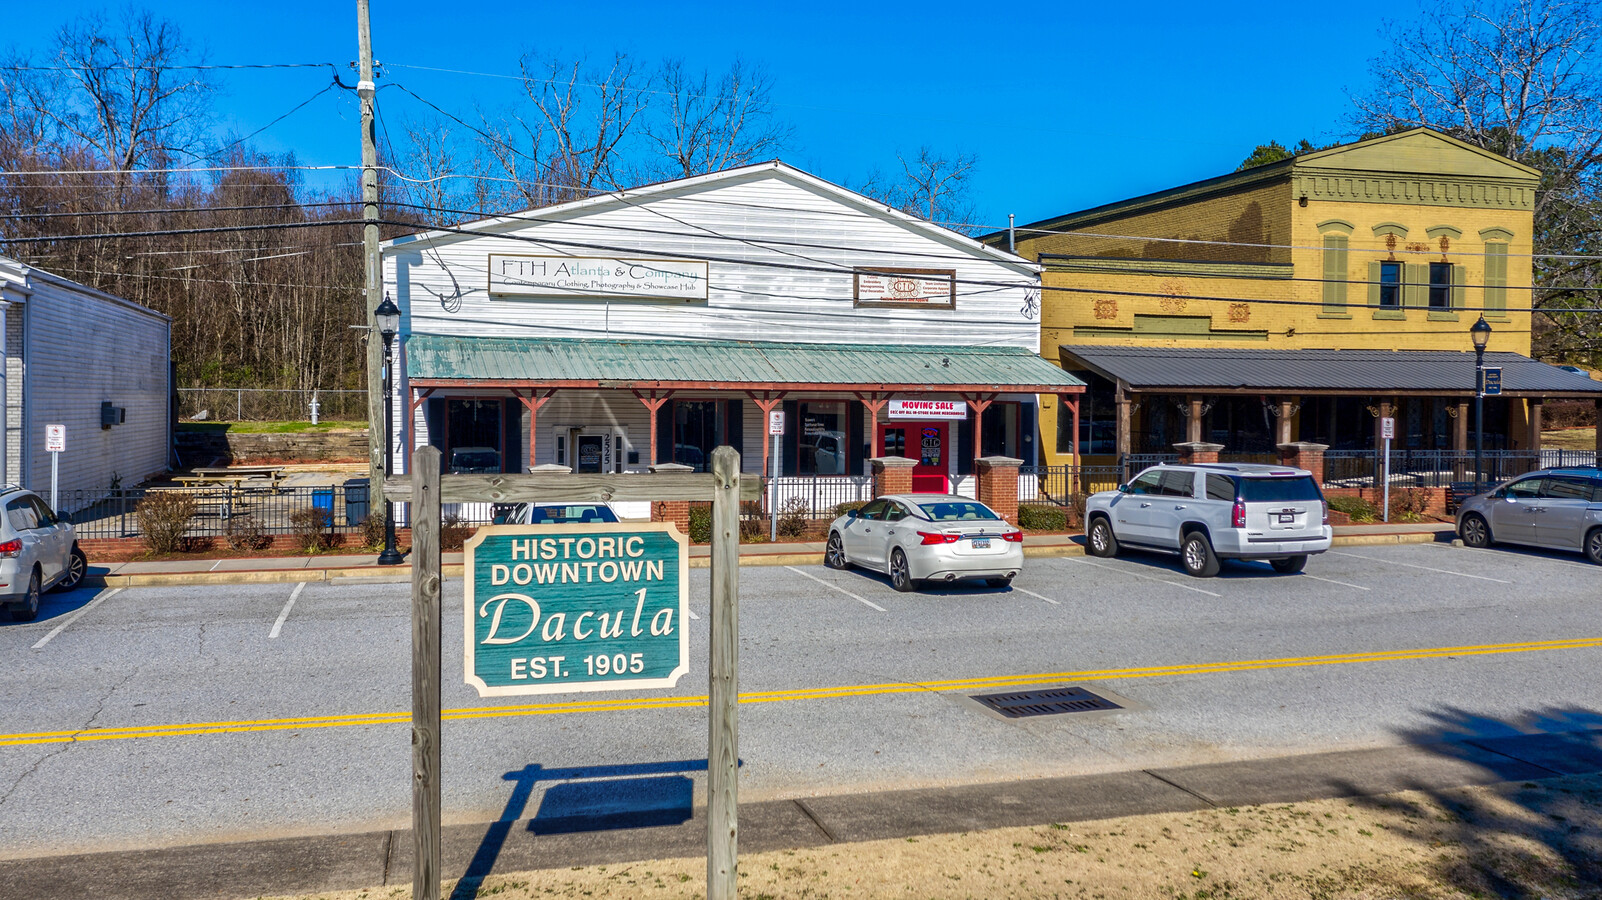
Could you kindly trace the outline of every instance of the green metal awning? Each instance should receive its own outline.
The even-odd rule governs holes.
[[[683,340],[496,338],[417,334],[404,343],[406,373],[413,387],[491,386],[506,387],[567,387],[753,390],[988,391],[1015,393],[1080,393],[1085,383],[1025,348],[989,346],[839,344]]]

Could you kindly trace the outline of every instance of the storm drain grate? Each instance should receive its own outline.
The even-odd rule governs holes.
[[[1082,688],[1070,687],[1052,689],[981,695],[973,695],[972,699],[1009,718],[1017,718],[1066,713],[1122,709],[1119,705]]]

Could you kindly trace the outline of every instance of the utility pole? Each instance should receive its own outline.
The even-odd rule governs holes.
[[[385,405],[390,401],[384,394],[384,353],[376,325],[375,312],[382,298],[382,268],[379,245],[379,227],[377,155],[374,106],[376,90],[369,18],[369,0],[357,0],[359,51],[359,78],[357,90],[360,99],[361,136],[364,269],[365,278],[364,303],[367,324],[366,345],[367,393],[368,398],[370,511],[384,510],[384,452],[391,437],[385,428]]]

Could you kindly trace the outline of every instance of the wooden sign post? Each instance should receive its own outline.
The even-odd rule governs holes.
[[[440,450],[427,446],[414,451],[410,478],[387,478],[384,494],[395,502],[411,502],[413,589],[413,824],[415,900],[439,900],[441,863],[440,719],[441,703],[441,558],[439,536],[442,503],[591,502],[614,500],[712,500],[712,514],[708,777],[708,900],[737,900],[737,828],[738,553],[740,500],[758,498],[759,480],[740,476],[740,455],[728,446],[713,451],[711,474],[673,473],[643,475],[442,475]],[[465,608],[467,680],[483,693],[504,694],[671,686],[684,669],[667,653],[683,634],[683,601],[676,591],[670,606],[657,605],[636,631],[647,604],[643,590],[627,632],[643,641],[638,648],[609,647],[605,672],[597,661],[566,688],[555,682],[579,675],[578,660],[561,659],[552,670],[548,656],[540,657],[544,673],[535,679],[531,655],[485,653],[495,684],[476,663],[473,640],[501,651],[522,628],[531,635],[540,601],[531,596],[484,610],[485,623],[476,623],[475,609]],[[498,546],[525,530],[532,536],[544,525],[487,529],[472,541],[473,550],[484,548],[483,572],[466,571],[467,584],[493,588],[503,573],[510,584],[524,578],[509,559],[518,549]],[[594,541],[609,537],[614,554],[620,546],[651,575],[650,561],[664,552],[648,546],[667,529],[623,524],[598,527]],[[575,603],[594,603],[593,580],[574,577]],[[590,561],[586,573],[605,580],[604,561]],[[688,551],[675,554],[675,574],[682,579]],[[558,575],[555,583],[541,583],[544,588],[559,592],[566,576]],[[465,591],[468,603],[497,599]],[[616,613],[610,633],[617,637],[622,613]],[[662,615],[656,636],[648,630],[657,613]],[[535,571],[529,560],[530,580],[537,581],[546,570]],[[665,631],[676,617],[680,636]],[[618,658],[630,669],[618,678]],[[557,628],[555,640],[574,633]],[[659,562],[664,577],[669,564]],[[515,622],[502,616],[523,616]]]

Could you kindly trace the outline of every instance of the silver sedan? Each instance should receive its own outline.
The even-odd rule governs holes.
[[[1602,564],[1602,471],[1595,468],[1561,468],[1536,471],[1464,501],[1457,515],[1457,530],[1466,546],[1486,547],[1496,542],[1501,542],[1580,552],[1593,563]]]
[[[960,496],[940,494],[913,494],[881,497],[831,522],[825,558],[826,566],[841,570],[853,564],[886,573],[896,591],[914,591],[919,582],[982,578],[992,587],[1006,587],[1023,566],[1023,534],[982,503]]]

